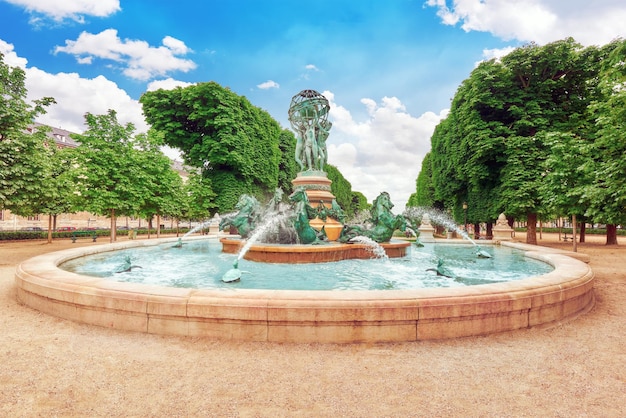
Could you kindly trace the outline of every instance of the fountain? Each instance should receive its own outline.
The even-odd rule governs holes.
[[[388,257],[405,257],[409,242],[391,240],[394,230],[406,230],[405,217],[391,213],[392,205],[389,193],[383,192],[374,200],[369,220],[371,227],[367,228],[362,224],[345,225],[345,215],[331,191],[331,181],[324,170],[327,159],[326,143],[332,124],[328,121],[329,103],[324,96],[313,90],[304,90],[292,98],[288,114],[290,122],[297,137],[295,159],[301,170],[292,182],[294,189],[289,198],[292,207],[282,210],[288,213],[289,224],[280,226],[278,236],[288,239],[271,240],[264,233],[251,237],[250,232],[265,219],[271,218],[273,207],[280,206],[282,193],[276,193],[267,208],[263,209],[257,200],[247,194],[241,197],[236,207],[237,213],[223,218],[220,229],[232,225],[237,227],[242,240],[228,237],[221,240],[224,253],[243,253],[240,258],[255,261],[281,263],[314,263],[356,258],[370,258],[372,254],[368,250],[368,245],[353,239],[357,237],[366,237],[378,243]],[[234,271],[228,277],[238,277]],[[291,244],[287,248],[283,244]]]
[[[170,238],[121,242],[44,254],[19,264],[16,273],[17,298],[24,304],[55,316],[110,328],[158,334],[255,341],[344,343],[428,340],[494,333],[554,323],[579,315],[594,306],[593,275],[583,255],[503,241],[499,244],[525,251],[525,257],[542,261],[555,268],[551,272],[513,281],[489,283],[478,278],[465,285],[431,288],[398,288],[389,264],[398,259],[400,267],[412,246],[409,241],[391,239],[395,230],[409,230],[431,250],[449,240],[435,239],[430,221],[447,222],[435,213],[417,209],[393,216],[390,196],[383,191],[375,201],[365,223],[348,224],[331,191],[331,182],[324,171],[327,155],[325,143],[332,125],[328,120],[329,102],[314,90],[305,90],[293,97],[289,110],[289,118],[297,138],[295,158],[301,169],[293,183],[294,188],[287,204],[279,190],[264,209],[254,197],[242,195],[233,214],[222,215],[219,228],[237,227],[240,237],[221,237],[222,255],[236,258],[231,269],[221,276],[222,287],[203,288],[122,282],[70,272],[59,268],[63,263],[86,256],[151,246],[176,257],[190,248],[193,242],[215,238],[186,235],[183,240]],[[380,263],[389,277],[379,290],[284,290],[273,288],[245,288],[240,286],[255,279],[241,280],[240,260],[287,267],[292,270],[281,275],[293,276],[297,269],[296,281],[306,281],[308,267],[343,260],[363,260],[367,276],[370,263]],[[450,279],[451,285],[464,279],[452,273],[439,258],[431,275]],[[474,246],[478,257],[491,256],[461,231],[464,241]],[[135,271],[146,272],[151,267],[143,263],[143,268]]]

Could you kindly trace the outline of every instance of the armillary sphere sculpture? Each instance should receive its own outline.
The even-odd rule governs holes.
[[[295,160],[299,164],[301,171],[324,171],[324,166],[327,162],[327,154],[326,143],[332,124],[328,119],[328,115],[330,108],[328,100],[322,95],[314,90],[303,90],[292,98],[288,113],[288,117],[292,127],[296,133],[297,142],[296,143]]]

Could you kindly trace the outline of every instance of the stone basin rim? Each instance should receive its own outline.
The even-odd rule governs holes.
[[[552,272],[515,281],[453,288],[429,288],[402,290],[317,290],[195,289],[124,283],[68,272],[59,268],[59,264],[71,259],[86,255],[137,247],[153,246],[177,242],[177,237],[144,241],[132,241],[62,250],[34,257],[21,263],[16,270],[17,299],[27,305],[58,317],[104,326],[158,334],[205,336],[228,339],[289,342],[373,342],[421,340],[485,334],[557,322],[584,312],[593,307],[593,272],[584,261],[585,255],[577,254],[583,261],[572,258],[568,252],[518,243],[504,242],[499,244],[524,250],[527,256],[549,263],[555,268]],[[480,321],[481,314],[491,324],[485,330],[463,329],[463,321]],[[517,319],[505,319],[511,315],[532,318],[544,312],[545,318],[523,319],[520,326],[508,323]],[[443,331],[428,329],[438,322]],[[207,239],[207,237],[189,237],[185,240]],[[401,330],[400,334],[390,334],[389,330]],[[106,319],[92,318],[100,313]]]

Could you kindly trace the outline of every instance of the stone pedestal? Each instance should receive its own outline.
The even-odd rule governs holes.
[[[418,229],[419,233],[419,238],[420,242],[426,243],[431,242],[435,242],[435,239],[433,235],[435,228],[431,225],[429,215],[427,214],[423,214],[420,227]]]
[[[492,230],[493,236],[493,240],[498,241],[511,241],[514,230],[509,226],[508,222],[504,213],[501,213],[498,218],[495,225]]]
[[[309,200],[309,204],[313,207],[316,207],[321,201],[329,209],[335,197],[331,192],[331,180],[327,178],[327,174],[322,171],[306,171],[298,173],[298,175],[292,182],[295,190],[298,187],[304,187],[306,191]]]
[[[216,213],[210,221],[209,224],[209,234],[218,234],[219,232],[219,226],[221,219],[218,213]]]
[[[298,175],[292,182],[294,190],[298,187],[304,187],[311,206],[316,209],[321,202],[328,210],[332,207],[332,203],[335,197],[331,192],[331,180],[327,178],[327,174],[322,171],[307,171],[298,173]],[[333,219],[329,218],[325,222],[317,217],[309,222],[312,227],[319,231],[324,227],[328,241],[336,241],[339,237],[343,228],[342,224]]]

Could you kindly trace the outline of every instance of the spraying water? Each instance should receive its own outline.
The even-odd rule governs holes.
[[[355,242],[360,243],[366,245],[368,250],[375,255],[375,258],[388,260],[389,259],[383,247],[375,241],[367,237],[363,236],[358,236],[351,239],[350,242]]]
[[[182,239],[183,238],[185,238],[190,235],[197,232],[198,231],[204,229],[208,227],[211,221],[206,221],[196,226],[183,235]]]
[[[239,281],[242,274],[238,267],[238,263],[255,243],[277,225],[284,221],[284,219],[290,214],[282,212],[284,213],[278,213],[274,216],[269,216],[265,218],[264,222],[257,227],[244,246],[239,253],[233,264],[233,268],[225,273],[221,280],[226,283],[231,282]]]
[[[479,258],[492,258],[491,254],[484,250],[469,236],[465,230],[461,229],[451,217],[445,212],[431,208],[417,207],[411,207],[406,209],[403,215],[409,219],[419,219],[425,214],[429,215],[431,221],[435,223],[443,226],[450,231],[453,231],[459,235],[464,239],[472,243],[476,248],[476,253]]]

